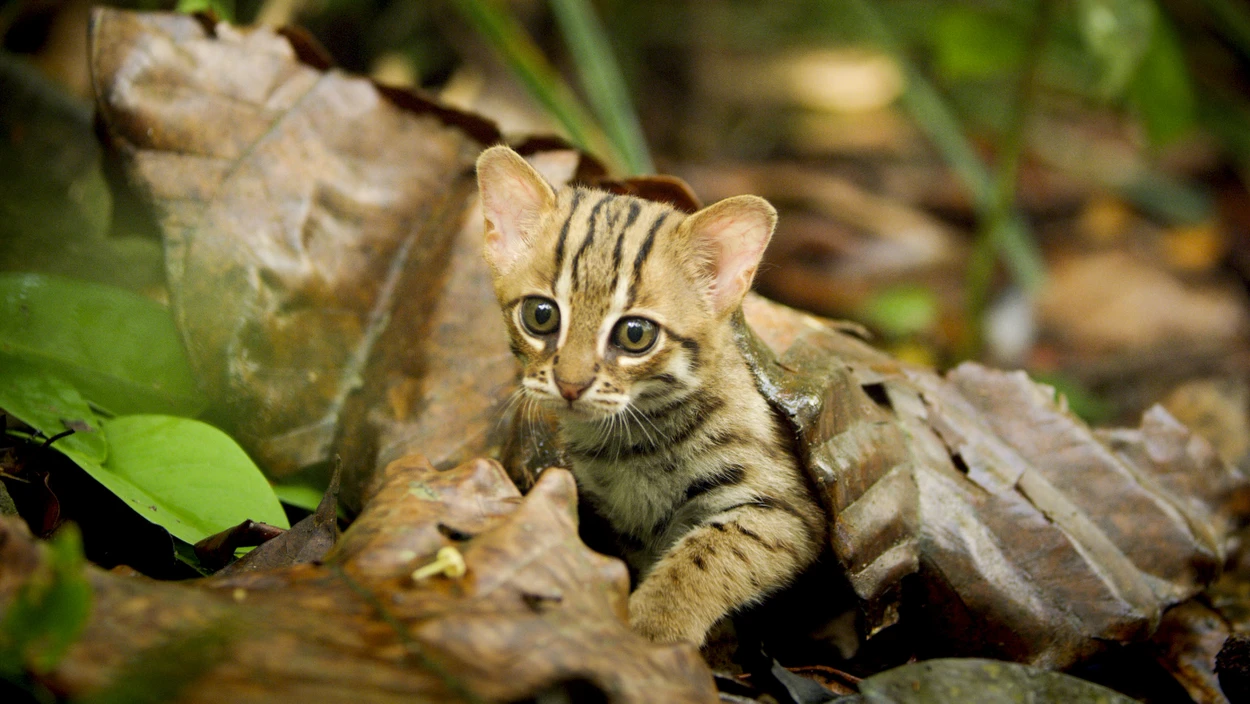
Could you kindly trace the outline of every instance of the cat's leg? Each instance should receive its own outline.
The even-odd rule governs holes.
[[[816,558],[822,538],[821,532],[814,529],[812,517],[782,501],[767,499],[728,509],[710,517],[684,535],[657,562],[631,596],[629,606],[631,628],[655,642],[688,641],[700,645],[714,622],[735,609],[757,602],[790,582]]]

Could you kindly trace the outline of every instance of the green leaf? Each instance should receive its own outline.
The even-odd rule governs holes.
[[[124,501],[139,514],[168,530],[173,536],[189,543],[194,543],[248,519],[289,529],[285,514],[271,487],[250,458],[228,435],[205,423],[189,419],[166,416],[140,415],[120,417],[104,422],[103,428],[109,449],[108,460],[101,465],[66,448],[59,448],[89,474]]]
[[[233,23],[236,13],[236,5],[235,0],[178,0],[175,11],[189,14],[199,12],[210,11],[215,14],[218,19]]]
[[[1078,0],[1077,7],[1079,27],[1087,48],[1102,67],[1100,91],[1107,99],[1121,94],[1151,47],[1158,13],[1152,0]]]
[[[1181,136],[1194,125],[1196,118],[1196,102],[1194,90],[1181,47],[1171,27],[1162,17],[1158,19],[1149,49],[1128,89],[1128,99],[1140,118],[1151,143],[1156,146],[1162,146]]]
[[[1035,381],[1048,385],[1059,395],[1065,399],[1069,409],[1087,423],[1091,425],[1103,424],[1113,419],[1115,410],[1114,406],[1104,398],[1096,394],[1076,378],[1059,372],[1035,372],[1031,373]]]
[[[0,366],[15,358],[44,368],[74,385],[89,402],[116,414],[159,412],[194,415],[206,406],[203,396],[198,393],[181,340],[169,311],[157,303],[117,288],[51,276],[34,274],[0,273]]]
[[[310,485],[294,484],[278,484],[273,486],[274,492],[282,503],[311,512],[316,510],[324,495],[324,491]]]
[[[104,462],[108,454],[107,445],[101,429],[100,420],[73,386],[45,370],[17,359],[10,359],[0,365],[0,408],[49,437],[73,429],[74,433],[55,442],[57,448],[69,448],[95,462]]]
[[[924,332],[933,328],[938,321],[939,307],[936,295],[930,290],[921,286],[903,285],[885,289],[872,296],[866,303],[861,313],[864,321],[880,330],[887,335],[895,337],[902,337]]]
[[[0,675],[12,681],[22,676],[27,671],[42,675],[53,670],[86,626],[92,610],[92,589],[84,574],[84,561],[80,535],[75,525],[64,525],[46,546],[43,559],[20,588],[0,623]]]
[[[1067,675],[1015,663],[978,659],[951,659],[930,660],[901,666],[867,678],[859,684],[861,701],[873,704],[962,704],[972,701],[987,704],[1006,704],[1031,701],[1073,704],[1133,704],[1134,700],[1106,687]]]
[[[935,57],[937,67],[941,74],[951,79],[973,79],[996,78],[1014,74],[1023,64],[1029,39],[1021,27],[1000,17],[968,7],[951,6],[944,10],[934,26]]]

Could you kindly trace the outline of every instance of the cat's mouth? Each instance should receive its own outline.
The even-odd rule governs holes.
[[[621,404],[601,400],[581,398],[569,401],[559,397],[548,397],[544,399],[546,406],[564,418],[580,421],[599,421],[621,412]]]

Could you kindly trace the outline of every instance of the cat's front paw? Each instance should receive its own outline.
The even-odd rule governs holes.
[[[669,643],[683,641],[697,645],[701,645],[711,624],[706,623],[698,615],[696,610],[673,603],[672,595],[663,595],[653,591],[641,588],[630,596],[629,605],[630,626],[637,633],[656,643]]]

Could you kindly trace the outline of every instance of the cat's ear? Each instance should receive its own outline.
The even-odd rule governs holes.
[[[748,291],[764,251],[773,233],[777,219],[776,210],[765,200],[757,196],[743,195],[722,200],[693,214],[683,223],[695,249],[704,255],[703,265],[711,281],[711,299],[716,313],[722,314],[735,309]]]
[[[507,146],[496,146],[482,152],[477,162],[477,179],[486,222],[485,255],[489,263],[498,271],[506,271],[531,244],[528,231],[545,211],[554,207],[555,193],[549,184],[525,159]]]

